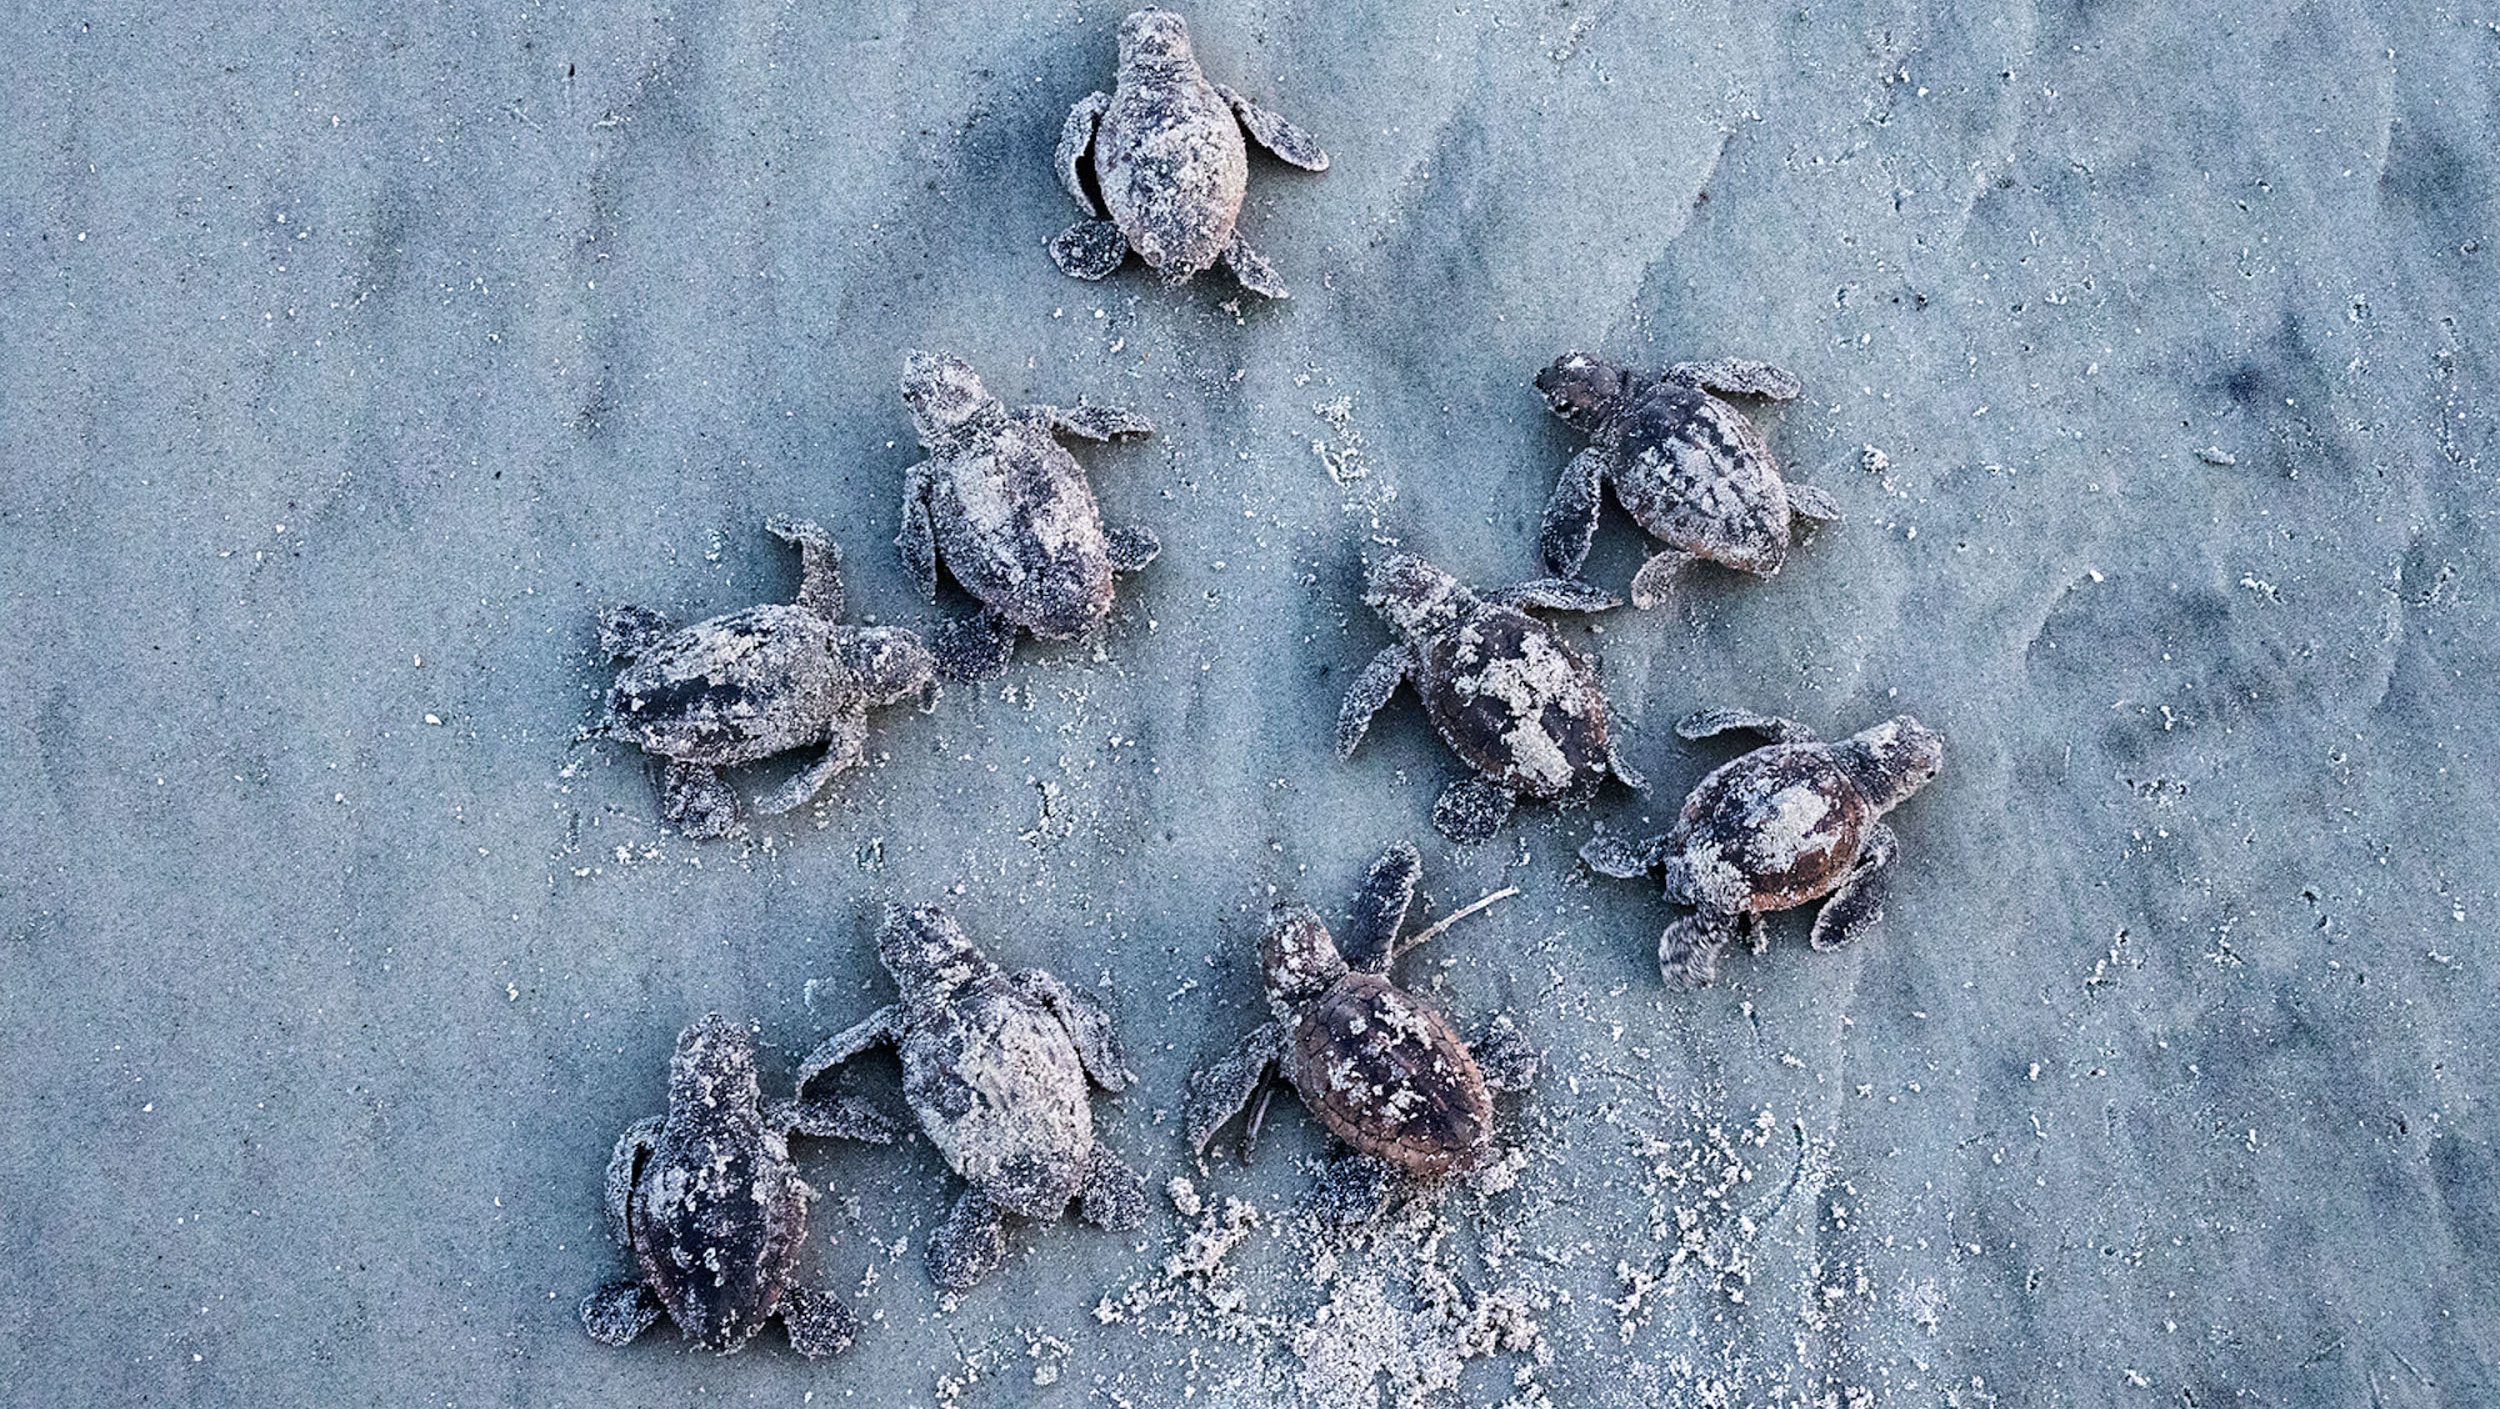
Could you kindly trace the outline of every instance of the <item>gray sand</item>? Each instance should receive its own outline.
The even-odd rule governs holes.
[[[2500,1396],[2496,750],[2500,15],[2484,4],[2051,4],[1199,6],[1209,70],[1310,128],[1337,158],[1324,177],[1256,161],[1245,226],[1298,297],[1061,278],[1041,248],[1073,215],[1048,162],[1065,107],[1108,77],[1118,5],[909,7],[423,9],[317,0],[217,22],[112,1],[16,9],[0,136],[0,669],[23,686],[0,726],[1,1378],[18,1404],[1208,1404],[2479,1405]],[[942,1307],[918,1258],[954,1190],[928,1148],[809,1147],[818,1265],[871,1323],[848,1358],[804,1363],[773,1332],[736,1359],[589,1342],[573,1304],[623,1265],[599,1230],[599,1174],[616,1131],[659,1106],[671,1035],[709,1007],[760,1023],[768,1075],[887,995],[867,941],[886,900],[945,899],[1002,959],[1117,988],[1143,1084],[1098,1109],[1157,1191],[1178,1173],[1183,1074],[1258,1015],[1250,944],[1274,896],[1338,907],[1381,842],[1424,842],[1431,916],[1518,884],[1401,969],[1469,1020],[1506,1006],[1550,1056],[1506,1191],[1462,1190],[1373,1246],[1310,1253],[1296,1206],[1326,1146],[1288,1098],[1253,1169],[1221,1160],[1132,1235],[1025,1227],[1003,1276]],[[606,683],[592,615],[611,600],[698,616],[788,594],[797,574],[763,517],[820,516],[849,552],[855,616],[929,623],[888,543],[911,434],[893,383],[907,345],[960,351],[1009,399],[1129,403],[1162,434],[1084,453],[1112,518],[1151,523],[1165,544],[1101,642],[1025,648],[1006,683],[878,717],[875,767],[738,846],[668,835],[640,760],[575,742]],[[1748,353],[1797,369],[1807,398],[1766,418],[1774,446],[1847,510],[1770,583],[1700,569],[1666,610],[1597,618],[1604,663],[1656,796],[1524,814],[1497,842],[1456,854],[1425,823],[1453,764],[1405,697],[1348,765],[1325,752],[1339,692],[1386,635],[1354,599],[1363,555],[1399,543],[1487,584],[1530,575],[1542,501],[1579,437],[1543,412],[1528,377],[1573,344],[1642,362]],[[1904,859],[1884,938],[1815,956],[1795,915],[1705,993],[1668,995],[1653,966],[1662,903],[1572,863],[1591,827],[1659,820],[1727,746],[1679,744],[1667,726],[1697,703],[1743,703],[1842,731],[1906,708],[1947,733],[1948,771],[1893,818]],[[1611,514],[1590,572],[1620,587],[1641,541]],[[750,797],[798,762],[734,776]]]

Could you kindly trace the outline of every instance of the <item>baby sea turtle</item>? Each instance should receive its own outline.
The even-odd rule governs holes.
[[[1398,987],[1387,975],[1404,947],[1395,939],[1406,918],[1422,864],[1414,846],[1401,842],[1388,847],[1371,868],[1355,899],[1342,947],[1310,905],[1278,905],[1260,944],[1265,988],[1272,1017],[1218,1060],[1190,1076],[1185,1117],[1188,1137],[1202,1167],[1208,1142],[1265,1089],[1245,1128],[1241,1151],[1247,1162],[1266,1113],[1269,1073],[1276,1068],[1325,1127],[1356,1152],[1352,1183],[1370,1182],[1380,1196],[1482,1167],[1493,1152],[1493,1093],[1526,1089],[1538,1062],[1506,1022],[1498,1022],[1473,1050],[1436,1006]]]
[[[1554,413],[1592,439],[1564,469],[1545,512],[1539,547],[1549,572],[1576,577],[1591,545],[1600,509],[1601,484],[1611,484],[1617,499],[1643,529],[1667,546],[1639,569],[1629,591],[1635,608],[1647,609],[1663,602],[1675,573],[1697,558],[1767,577],[1781,569],[1790,548],[1792,514],[1822,521],[1841,517],[1828,493],[1784,479],[1762,434],[1747,416],[1719,396],[1748,395],[1774,400],[1794,399],[1803,388],[1794,374],[1766,363],[1740,359],[1678,364],[1654,381],[1585,353],[1572,351],[1539,373],[1535,383]]]
[[[813,1190],[798,1177],[786,1147],[789,1134],[836,1136],[886,1143],[896,1134],[891,1122],[857,1102],[761,1104],[753,1043],[746,1030],[712,1014],[683,1029],[671,1062],[668,1113],[635,1122],[617,1142],[606,1180],[606,1219],[611,1238],[631,1252],[639,1273],[591,1292],[578,1308],[585,1329],[603,1344],[626,1345],[666,1312],[690,1340],[724,1355],[742,1348],[776,1313],[782,1317],[794,1348],[811,1357],[838,1354],[851,1344],[860,1323],[834,1292],[794,1285]]]
[[[1365,600],[1389,623],[1398,640],[1370,661],[1343,701],[1336,739],[1337,757],[1348,758],[1402,681],[1412,680],[1430,718],[1453,751],[1480,776],[1450,784],[1434,805],[1434,825],[1450,840],[1465,845],[1491,837],[1520,799],[1586,801],[1610,773],[1638,791],[1648,785],[1619,758],[1611,717],[1595,667],[1524,606],[1593,613],[1619,605],[1618,599],[1579,581],[1542,578],[1481,596],[1420,557],[1402,552],[1378,563],[1370,572]]]
[[[803,576],[796,603],[760,605],[677,629],[655,611],[638,607],[613,607],[601,613],[601,643],[609,655],[630,661],[610,690],[601,731],[629,739],[666,763],[662,780],[663,816],[691,837],[725,836],[736,823],[736,798],[715,770],[822,744],[824,755],[758,804],[767,813],[789,812],[810,803],[834,777],[865,759],[868,710],[918,695],[932,703],[937,692],[934,658],[916,634],[906,629],[845,625],[840,550],[817,524],[776,517],[767,531],[801,549]]]
[[[932,1144],[969,1186],[926,1248],[927,1267],[938,1287],[955,1292],[971,1287],[999,1265],[1005,1254],[1004,1217],[1058,1218],[1073,1198],[1086,1221],[1111,1230],[1136,1227],[1146,1215],[1141,1178],[1096,1138],[1087,1081],[1114,1093],[1133,1082],[1110,1020],[1097,1002],[1038,969],[1008,974],[978,950],[946,910],[890,908],[877,938],[879,956],[897,983],[900,1000],[823,1043],[799,1068],[799,1088],[870,1048],[891,1043],[901,1059],[905,1098]]]
[[[1590,840],[1580,854],[1593,870],[1622,879],[1661,871],[1666,898],[1698,912],[1668,925],[1659,942],[1660,969],[1670,982],[1697,987],[1711,982],[1718,953],[1734,938],[1748,938],[1758,953],[1768,942],[1759,916],[1829,897],[1812,926],[1811,943],[1817,951],[1833,950],[1873,931],[1880,923],[1898,839],[1879,819],[1931,780],[1942,766],[1942,737],[1910,715],[1896,716],[1837,743],[1823,743],[1802,723],[1731,709],[1699,710],[1679,723],[1677,732],[1693,740],[1739,728],[1774,740],[1715,769],[1692,791],[1669,832],[1636,845],[1606,834]]]
[[[1112,575],[1140,571],[1159,551],[1155,535],[1139,526],[1106,531],[1093,490],[1081,466],[1054,436],[1061,431],[1097,441],[1149,435],[1154,427],[1142,416],[1114,407],[1033,405],[1012,411],[988,392],[970,366],[954,356],[914,351],[906,356],[901,390],[928,458],[907,470],[902,525],[897,542],[912,577],[934,601],[940,564],[983,605],[980,613],[941,629],[932,642],[941,670],[954,679],[983,681],[1003,672],[1021,630],[1049,640],[1075,637],[1103,623],[1113,606]]]
[[[1209,82],[1194,55],[1185,21],[1174,12],[1149,7],[1130,14],[1120,26],[1118,75],[1115,93],[1092,92],[1070,112],[1057,150],[1056,165],[1064,187],[1088,216],[1056,237],[1048,248],[1062,272],[1093,281],[1113,272],[1133,249],[1172,286],[1222,260],[1245,288],[1269,298],[1285,298],[1289,292],[1267,261],[1248,246],[1235,228],[1248,181],[1244,131],[1286,163],[1315,172],[1327,169],[1330,158],[1309,135],[1229,88]]]

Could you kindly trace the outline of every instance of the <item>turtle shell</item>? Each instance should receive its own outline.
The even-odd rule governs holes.
[[[1609,770],[1609,711],[1594,668],[1549,625],[1513,607],[1485,605],[1425,645],[1417,682],[1427,713],[1453,751],[1478,774],[1531,798],[1550,799],[1593,791]]]
[[[726,1352],[740,1347],[777,1312],[791,1283],[804,1237],[810,1192],[789,1157],[785,1136],[763,1121],[750,1063],[739,1073],[724,1067],[717,1105],[682,1107],[674,1102],[658,1139],[640,1169],[628,1207],[628,1232],[642,1277],[686,1336],[713,1351]]]
[[[1827,895],[1849,876],[1874,812],[1824,744],[1774,745],[1745,754],[1713,771],[1690,794],[1669,837],[1670,853],[1683,857],[1697,895],[1751,893],[1750,910],[1762,912],[1794,907]]]
[[[1618,500],[1642,528],[1667,545],[1734,568],[1768,574],[1782,566],[1790,545],[1791,513],[1786,488],[1777,473],[1775,459],[1759,429],[1737,408],[1699,391],[1669,383],[1653,385],[1618,423],[1614,486]]]
[[[1230,245],[1246,188],[1248,165],[1244,139],[1235,113],[1206,79],[1196,73],[1121,84],[1102,118],[1094,141],[1093,170],[1110,217],[1140,256],[1169,282],[1178,282],[1212,266]]]
[[[1027,1217],[1056,1217],[1083,1185],[1095,1140],[1086,1076],[1072,1040],[1056,1015],[1025,998],[1002,973],[968,983],[941,1007],[914,1022],[899,1044],[906,1099],[924,1132],[953,1169],[1004,1208]]]
[[[787,604],[756,606],[670,633],[636,658],[619,675],[607,697],[610,723],[651,754],[715,766],[730,766],[760,759],[817,741],[847,682],[834,648],[837,625],[806,609]]]
[[[939,550],[949,572],[975,597],[1034,635],[1047,639],[1064,639],[1084,633],[1106,618],[1112,605],[1112,574],[1108,542],[1097,500],[1081,466],[1039,418],[1013,414],[962,452],[939,462],[929,502]]]
[[[1380,976],[1358,971],[1346,975],[1297,1015],[1285,1058],[1286,1074],[1303,1101],[1336,1136],[1358,1151],[1427,1178],[1474,1166],[1489,1145],[1493,1112],[1483,1077],[1469,1050],[1441,1015]]]

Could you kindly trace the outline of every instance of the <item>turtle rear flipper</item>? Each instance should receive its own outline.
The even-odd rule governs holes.
[[[1636,573],[1630,587],[1631,604],[1638,610],[1647,610],[1657,607],[1667,601],[1674,577],[1695,560],[1695,555],[1670,548],[1651,556]]]
[[[640,656],[674,629],[670,620],[659,612],[639,606],[623,605],[605,608],[599,614],[600,645],[603,652],[611,658],[630,660]]]
[[[780,1310],[792,1347],[809,1358],[836,1356],[848,1349],[855,1340],[862,1324],[840,1296],[828,1289],[792,1288],[785,1295]]]
[[[1675,727],[1678,734],[1688,740],[1700,740],[1733,730],[1748,731],[1782,744],[1809,744],[1817,741],[1817,735],[1810,727],[1794,720],[1733,707],[1711,707],[1697,710],[1680,719]]]
[[[1825,491],[1813,486],[1785,480],[1784,484],[1792,513],[1800,517],[1819,522],[1837,521],[1844,516],[1836,501]]]
[[[1019,629],[1013,621],[995,610],[985,609],[975,614],[947,623],[931,635],[930,648],[945,679],[972,684],[1002,676],[1012,656]]]
[[[977,1187],[968,1188],[958,1199],[945,1223],[938,1228],[926,1244],[925,1261],[931,1278],[941,1290],[959,1292],[978,1284],[1003,1262],[1005,1254],[1004,1211]]]
[[[1616,833],[1602,833],[1593,837],[1580,848],[1578,855],[1594,872],[1616,879],[1631,879],[1645,875],[1659,865],[1665,847],[1665,838],[1659,835],[1640,842],[1633,842]]]
[[[673,759],[664,768],[661,786],[663,818],[690,839],[709,840],[728,836],[736,827],[737,807],[735,794],[712,767]]]
[[[1048,249],[1053,261],[1064,274],[1088,281],[1099,281],[1117,270],[1131,252],[1128,241],[1117,225],[1106,219],[1088,219],[1070,226],[1049,242]]]
[[[1097,1140],[1089,1159],[1086,1182],[1078,1197],[1078,1212],[1087,1223],[1111,1231],[1127,1231],[1143,1224],[1147,1211],[1142,1177]]]
[[[1142,525],[1130,525],[1108,530],[1106,537],[1110,566],[1115,574],[1128,575],[1141,571],[1159,555],[1160,543],[1156,535]]]
[[[604,1285],[585,1296],[579,1306],[579,1316],[586,1332],[595,1340],[610,1346],[627,1345],[651,1326],[663,1313],[664,1308],[658,1296],[638,1280],[624,1279]]]
[[[1431,816],[1436,829],[1450,841],[1461,846],[1481,843],[1496,834],[1515,809],[1518,798],[1513,791],[1481,778],[1466,778],[1450,784],[1437,799]]]

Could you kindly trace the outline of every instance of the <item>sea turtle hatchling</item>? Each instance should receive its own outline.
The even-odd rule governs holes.
[[[896,981],[901,999],[824,1042],[799,1068],[798,1088],[874,1046],[891,1044],[902,1062],[904,1095],[922,1130],[952,1169],[970,1184],[925,1248],[928,1271],[938,1287],[953,1292],[972,1287],[1005,1257],[1004,1217],[1058,1218],[1073,1199],[1086,1221],[1111,1230],[1136,1227],[1146,1215],[1141,1178],[1096,1138],[1087,1082],[1116,1094],[1133,1081],[1111,1022],[1097,1002],[1040,969],[1008,974],[981,952],[947,912],[935,907],[889,909],[877,939],[879,957]]]
[[[1243,132],[1290,165],[1316,172],[1327,169],[1330,158],[1309,135],[1233,90],[1208,81],[1194,54],[1186,25],[1173,11],[1146,7],[1128,16],[1120,26],[1118,77],[1114,93],[1093,92],[1073,107],[1055,154],[1059,177],[1086,217],[1050,241],[1050,254],[1063,273],[1098,280],[1116,270],[1132,249],[1173,286],[1222,260],[1246,289],[1270,298],[1285,298],[1289,291],[1267,261],[1247,245],[1236,228],[1249,173]]]
[[[1403,947],[1398,941],[1422,866],[1414,846],[1401,842],[1388,847],[1370,869],[1356,897],[1342,946],[1310,905],[1289,902],[1274,909],[1259,950],[1271,1018],[1189,1080],[1185,1117],[1188,1139],[1202,1167],[1212,1137],[1261,1095],[1245,1126],[1241,1149],[1246,1162],[1265,1118],[1270,1071],[1277,1070],[1328,1130],[1356,1153],[1339,1186],[1368,1189],[1362,1199],[1373,1208],[1400,1191],[1482,1167],[1493,1153],[1494,1093],[1526,1089],[1538,1063],[1507,1022],[1497,1022],[1473,1049],[1436,1006],[1401,989],[1388,976]]]
[[[1571,352],[1555,360],[1534,379],[1553,413],[1592,438],[1563,470],[1544,514],[1539,546],[1549,572],[1576,577],[1590,548],[1600,511],[1601,485],[1611,484],[1617,499],[1643,529],[1666,545],[1637,571],[1629,589],[1633,606],[1645,610],[1664,601],[1674,576],[1696,558],[1767,577],[1780,571],[1791,547],[1792,516],[1831,521],[1841,514],[1828,493],[1784,479],[1762,433],[1745,414],[1720,397],[1739,394],[1786,401],[1801,394],[1796,376],[1768,363],[1740,359],[1678,364],[1653,381],[1586,353]]]
[[[1152,423],[1130,411],[1110,407],[1037,405],[1011,410],[988,391],[968,364],[950,355],[915,351],[906,355],[901,389],[928,457],[907,471],[899,547],[911,576],[930,600],[936,600],[939,563],[983,605],[979,613],[943,627],[931,640],[941,671],[967,682],[994,678],[1005,670],[1020,630],[1045,639],[1069,639],[1100,626],[1113,608],[1113,576],[1142,570],[1159,551],[1155,535],[1139,526],[1106,531],[1093,490],[1080,464],[1055,438],[1062,431],[1097,441],[1149,435]]]
[[[838,1354],[851,1344],[860,1323],[835,1292],[795,1285],[813,1191],[798,1175],[786,1145],[790,1134],[834,1136],[886,1143],[896,1134],[893,1124],[860,1103],[761,1103],[753,1042],[745,1029],[713,1013],[682,1030],[670,1063],[668,1114],[635,1122],[617,1142],[606,1179],[606,1215],[609,1235],[632,1254],[638,1273],[589,1293],[578,1309],[587,1332],[603,1344],[626,1345],[666,1312],[688,1339],[723,1355],[740,1349],[777,1313],[783,1320],[794,1348],[811,1357]]]
[[[1435,827],[1459,845],[1483,841],[1501,827],[1519,799],[1586,801],[1610,773],[1638,791],[1648,785],[1620,759],[1610,710],[1593,665],[1525,606],[1592,613],[1619,605],[1618,599],[1580,581],[1542,578],[1481,596],[1421,557],[1400,552],[1377,563],[1369,574],[1365,601],[1387,621],[1398,639],[1369,662],[1343,700],[1336,738],[1337,757],[1348,758],[1401,682],[1412,680],[1430,718],[1451,749],[1479,776],[1452,783],[1435,803]]]
[[[1930,781],[1942,767],[1942,737],[1910,715],[1896,716],[1837,743],[1822,742],[1802,723],[1733,709],[1699,710],[1679,723],[1678,732],[1690,740],[1742,728],[1774,741],[1717,767],[1694,788],[1669,832],[1636,845],[1604,833],[1584,845],[1580,855],[1596,872],[1622,879],[1660,871],[1667,899],[1697,912],[1668,925],[1658,942],[1661,971],[1670,982],[1697,987],[1711,982],[1718,953],[1735,938],[1748,938],[1758,952],[1767,942],[1760,915],[1829,897],[1812,925],[1811,945],[1817,951],[1833,950],[1872,932],[1881,920],[1898,839],[1880,819]]]
[[[795,749],[823,746],[822,756],[758,804],[768,814],[805,807],[837,776],[866,758],[867,711],[915,696],[935,701],[935,660],[916,634],[903,628],[845,625],[840,550],[816,524],[776,517],[767,531],[801,549],[803,577],[795,603],[759,605],[677,629],[649,608],[615,606],[600,614],[601,643],[609,655],[628,660],[608,694],[600,733],[628,739],[665,763],[661,785],[663,815],[690,837],[726,836],[736,824],[736,798],[716,771]]]

